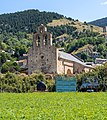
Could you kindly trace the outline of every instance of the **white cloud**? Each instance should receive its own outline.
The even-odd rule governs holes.
[[[107,1],[106,1],[102,3],[100,4],[102,5],[107,5]]]

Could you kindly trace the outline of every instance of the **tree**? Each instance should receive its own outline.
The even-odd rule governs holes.
[[[9,71],[9,66],[5,64],[3,64],[1,68],[1,73],[5,73]]]
[[[81,60],[82,58],[85,62],[87,59],[87,54],[85,53],[81,53]]]
[[[95,79],[96,77],[98,81],[98,82],[100,86],[99,85],[99,90],[103,91],[107,91],[107,63],[105,63],[104,66],[101,66],[94,68],[92,72],[84,73],[83,73],[79,75],[77,75],[77,85],[78,89],[79,89],[82,83],[87,81],[84,80],[86,79],[84,78],[87,78],[93,82]]]
[[[1,67],[1,73],[5,73],[9,71],[12,72],[20,71],[20,68],[17,63],[11,61],[9,62],[5,62]]]

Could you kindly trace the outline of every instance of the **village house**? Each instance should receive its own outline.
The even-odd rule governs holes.
[[[46,74],[67,74],[69,75],[78,74],[78,73],[90,71],[92,68],[91,66],[87,65],[82,61],[75,56],[71,54],[66,53],[61,51],[57,48],[53,46],[52,45],[52,34],[48,32],[47,33],[47,29],[42,23],[38,28],[38,32],[33,34],[33,42],[32,46],[29,50],[28,55],[28,74],[30,74],[34,72],[34,71],[38,71],[42,72]]]
[[[97,58],[95,60],[95,64],[102,64],[102,65],[107,62],[107,59]]]

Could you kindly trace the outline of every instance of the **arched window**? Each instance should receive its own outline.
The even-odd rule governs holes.
[[[48,39],[47,34],[44,34],[43,37],[43,45],[47,45],[48,43]]]
[[[42,59],[45,57],[42,55],[41,58]]]
[[[67,75],[71,75],[72,74],[70,69],[67,70]]]
[[[38,36],[38,46],[40,46],[40,36]]]
[[[43,36],[43,45],[47,44],[45,42],[45,33]]]
[[[48,38],[46,34],[45,36],[45,45],[49,44],[48,43]]]

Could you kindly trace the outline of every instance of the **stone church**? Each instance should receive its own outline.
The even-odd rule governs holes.
[[[75,56],[61,51],[57,48],[53,46],[52,45],[52,34],[48,32],[47,33],[47,29],[42,23],[38,28],[38,32],[33,34],[33,42],[32,46],[29,50],[28,55],[28,74],[30,74],[34,72],[35,71],[43,72],[45,74],[66,74],[71,75],[80,73],[84,71],[84,72],[88,71],[92,69],[92,67],[87,65]]]

